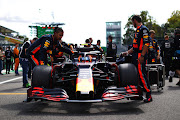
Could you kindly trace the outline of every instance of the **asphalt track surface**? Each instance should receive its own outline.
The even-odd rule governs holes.
[[[22,88],[22,76],[15,76],[13,72],[11,74],[0,76],[0,120],[74,120],[72,119],[79,120],[149,120],[180,120],[180,87],[175,85],[178,81],[178,78],[173,78],[173,82],[171,83],[166,79],[166,84],[163,91],[159,92],[155,89],[152,91],[153,102],[149,103],[145,103],[142,101],[123,100],[110,102],[94,103],[65,103],[45,101],[41,102],[42,101],[35,101],[28,103],[23,102],[26,98],[26,94],[27,88]]]

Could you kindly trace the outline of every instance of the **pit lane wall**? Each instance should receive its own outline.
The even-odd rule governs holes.
[[[2,34],[0,34],[0,38],[1,38],[8,41],[12,43],[16,43],[21,44],[23,43],[23,41],[19,39],[10,37],[8,36],[6,36]]]

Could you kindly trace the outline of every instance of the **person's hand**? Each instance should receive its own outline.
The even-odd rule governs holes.
[[[141,65],[144,61],[144,57],[140,56],[138,59],[138,60],[140,63]]]
[[[76,55],[78,54],[78,51],[73,51],[73,54]]]
[[[128,55],[128,51],[124,52],[122,54],[123,57]]]
[[[52,56],[51,58],[50,56],[51,62],[54,62],[54,58]]]
[[[159,54],[157,57],[157,60],[161,59],[160,58]]]

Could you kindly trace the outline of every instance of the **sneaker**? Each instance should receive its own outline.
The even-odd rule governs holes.
[[[15,76],[19,76],[21,74],[17,73],[19,74],[15,74]]]
[[[145,103],[152,102],[152,97],[150,93],[147,93],[146,95],[146,99],[144,101]]]
[[[28,88],[32,86],[28,83],[27,83],[23,85],[23,88]]]
[[[26,85],[26,88],[28,88],[32,86],[28,83],[26,83],[25,87]]]
[[[179,82],[175,85],[179,85],[180,87],[180,79]]]
[[[169,82],[172,82],[172,77],[170,77],[169,80]]]

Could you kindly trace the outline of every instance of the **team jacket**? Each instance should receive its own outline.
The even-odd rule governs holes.
[[[175,36],[174,41],[174,43],[175,47],[174,45],[175,49],[176,50],[180,50],[180,35],[176,35],[178,36]]]
[[[111,42],[110,41],[107,45],[107,56],[110,57],[115,57],[117,52],[117,48],[116,44],[115,44]]]
[[[14,56],[14,59],[19,58],[19,50],[16,48],[15,47],[13,52]]]
[[[150,43],[148,51],[148,60],[150,63],[153,62],[151,63],[156,62],[156,58],[159,53],[159,47],[157,43],[157,40],[155,39],[152,40],[151,36],[150,39]]]
[[[172,57],[174,53],[174,48],[173,43],[168,40],[166,40],[162,43],[161,50],[161,55],[163,58],[166,57]]]
[[[11,61],[11,57],[13,57],[13,54],[11,50],[7,50],[5,51],[6,61]]]
[[[31,41],[30,40],[25,42],[24,43],[21,47],[20,49],[19,56],[21,58],[27,58],[25,51],[25,49],[26,49],[31,45]]]
[[[143,25],[139,25],[141,26],[138,26],[136,31],[135,34],[133,42],[133,48],[134,52],[139,53],[141,53],[144,45],[145,45],[149,47],[150,42],[149,35],[149,31],[147,27]]]
[[[27,50],[27,55],[32,58],[36,57],[36,58],[40,63],[42,65],[47,63],[47,54],[51,55],[49,56],[55,56],[52,54],[56,54],[52,51],[56,49],[57,51],[57,49],[62,52],[66,52],[68,54],[72,54],[72,51],[68,48],[65,46],[63,46],[58,40],[57,42],[54,46],[53,43],[53,39],[54,39],[52,35],[45,35],[43,36],[34,42]]]
[[[156,56],[159,52],[159,45],[157,44],[157,40],[155,39],[151,40],[153,41],[153,49],[155,50]]]

